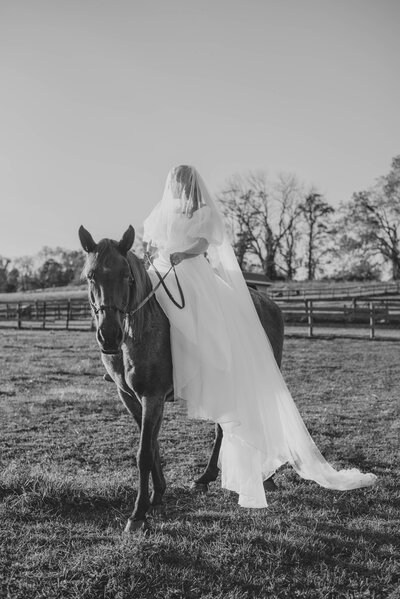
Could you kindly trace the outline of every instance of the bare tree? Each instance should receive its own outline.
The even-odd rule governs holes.
[[[381,269],[378,258],[370,248],[360,244],[358,237],[355,234],[356,228],[351,222],[349,218],[349,203],[342,203],[335,211],[334,217],[330,231],[332,242],[331,246],[328,250],[328,256],[327,263],[329,266],[331,276],[336,280],[350,280],[355,281],[380,280]]]
[[[295,175],[288,173],[281,173],[274,187],[276,201],[280,205],[278,227],[280,240],[279,251],[281,257],[282,265],[286,278],[290,280],[294,279],[298,265],[297,248],[301,235],[299,217],[301,213],[300,206],[303,192],[302,187]]]
[[[275,281],[278,277],[279,261],[284,264],[281,268],[287,277],[293,277],[295,269],[294,257],[297,237],[295,233],[296,219],[298,215],[298,195],[299,186],[296,179],[293,175],[280,175],[274,186],[268,182],[264,172],[251,172],[244,176],[236,175],[229,180],[225,188],[218,196],[225,215],[230,225],[234,250],[241,268],[247,267],[255,260],[261,267],[267,278]]]
[[[319,193],[312,191],[307,196],[304,201],[299,207],[305,221],[307,237],[307,259],[306,264],[308,280],[314,280],[319,261],[326,248],[322,248],[322,241],[326,238],[329,231],[329,217],[334,211],[333,207],[328,204]]]
[[[250,200],[253,190],[249,189],[244,178],[237,174],[229,179],[224,190],[218,196],[225,216],[229,224],[233,247],[240,266],[243,270],[247,265],[246,256],[250,250],[251,246],[251,231],[256,225],[256,220]]]
[[[379,178],[374,186],[368,190],[355,193],[347,206],[347,229],[356,247],[380,257],[390,265],[391,275],[394,280],[400,279],[400,156],[393,158],[391,171],[385,176]]]
[[[350,207],[350,217],[353,222],[357,220],[357,227],[359,235],[359,242],[377,253],[382,255],[391,265],[391,275],[394,280],[400,279],[400,248],[399,244],[400,224],[400,205],[392,203],[392,200],[381,194],[380,188],[366,192],[360,192],[353,195],[353,200]]]

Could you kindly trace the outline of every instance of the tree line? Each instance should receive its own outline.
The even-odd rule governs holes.
[[[7,292],[24,291],[77,284],[81,282],[81,274],[85,259],[83,251],[71,251],[60,247],[52,248],[46,246],[35,256],[23,256],[12,261],[8,258],[0,257],[0,292]]]
[[[242,269],[263,272],[269,280],[319,279],[324,278],[353,281],[380,280],[383,275],[394,280],[400,280],[400,155],[393,158],[389,173],[378,178],[371,188],[353,193],[351,199],[334,209],[314,186],[307,188],[294,174],[284,173],[271,182],[263,171],[232,176],[216,197],[225,215],[235,253]],[[13,261],[0,256],[0,293],[62,286],[80,283],[85,254],[79,250],[75,251],[45,246],[37,256],[24,256]],[[134,249],[140,253],[139,236]]]
[[[384,275],[395,280],[400,279],[400,155],[393,159],[389,173],[379,178],[371,188],[354,193],[348,202],[344,202],[335,210],[315,187],[306,188],[295,175],[286,173],[280,175],[273,181],[269,180],[264,172],[251,173],[233,176],[217,196],[228,223],[235,252],[242,270],[262,271],[270,281],[280,280],[329,278],[337,280],[380,280]]]

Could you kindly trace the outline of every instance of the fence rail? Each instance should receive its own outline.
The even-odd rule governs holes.
[[[400,295],[400,282],[390,282],[386,283],[375,283],[360,285],[348,285],[344,286],[336,285],[324,285],[312,287],[284,287],[273,286],[268,289],[267,293],[273,299],[290,299],[295,298],[320,299],[359,298],[368,297],[372,298],[380,296],[391,295],[395,296]]]
[[[73,329],[90,329],[92,326],[92,317],[90,308],[88,302],[80,299],[67,299],[65,300],[45,300],[10,302],[0,302],[0,327],[4,328],[15,327],[19,329],[26,328],[58,329],[63,328],[68,330]]]
[[[382,299],[376,298],[372,300],[356,298],[346,301],[336,301],[324,299],[296,298],[274,298],[282,311],[286,324],[306,326],[310,337],[314,335],[314,329],[319,326],[342,327],[365,326],[369,327],[371,339],[375,336],[376,327],[400,329],[400,296],[388,299]],[[88,301],[80,299],[67,299],[63,300],[41,300],[21,302],[0,302],[0,328],[29,328],[79,330],[90,330],[93,326],[93,319]]]
[[[369,337],[374,339],[377,328],[388,329],[400,329],[400,298],[393,298],[389,300],[360,301],[359,299],[348,303],[327,302],[326,300],[305,299],[301,301],[295,301],[277,302],[283,313],[285,324],[307,326],[308,336],[313,338],[315,327],[321,326],[340,327],[369,327]]]

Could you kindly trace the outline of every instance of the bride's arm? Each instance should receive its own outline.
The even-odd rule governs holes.
[[[199,255],[203,254],[208,250],[209,244],[207,240],[203,238],[199,238],[189,247],[183,252],[176,252],[170,255],[171,261],[174,265],[179,264],[183,260],[192,258]]]

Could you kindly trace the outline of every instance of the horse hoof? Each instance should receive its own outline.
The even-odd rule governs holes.
[[[166,516],[166,509],[164,504],[156,504],[149,507],[148,515],[152,517],[156,517],[165,518]]]
[[[278,490],[278,486],[275,483],[272,478],[265,480],[263,484],[265,492],[266,491],[272,492]]]
[[[199,493],[207,493],[209,489],[208,488],[208,484],[206,483],[193,482],[190,488],[193,491]]]
[[[145,534],[149,531],[149,527],[148,523],[145,518],[141,520],[136,520],[128,519],[128,521],[124,530],[124,534],[135,533],[140,532]]]

